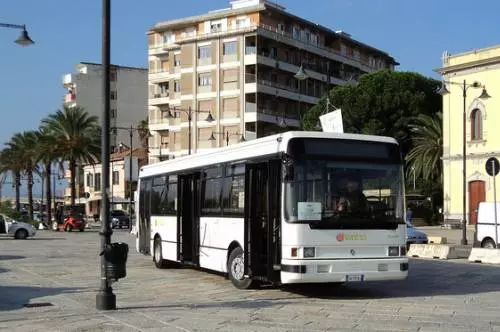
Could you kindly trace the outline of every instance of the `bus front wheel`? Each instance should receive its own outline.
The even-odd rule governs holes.
[[[244,262],[243,251],[241,247],[236,247],[230,254],[227,264],[227,269],[229,278],[235,287],[239,289],[248,289],[252,288],[253,284],[253,280],[249,279],[250,278],[244,276]]]
[[[167,261],[163,259],[162,252],[162,243],[161,238],[157,237],[154,241],[154,248],[153,259],[156,267],[162,269],[167,267]]]

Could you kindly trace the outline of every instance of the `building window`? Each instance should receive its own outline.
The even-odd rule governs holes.
[[[474,109],[471,114],[471,140],[482,140],[483,137],[482,132],[482,114],[480,110],[478,109]]]
[[[227,42],[223,44],[223,55],[236,55],[237,53],[237,42],[235,41],[231,41],[233,42]]]
[[[198,85],[201,86],[211,86],[212,84],[212,77],[210,73],[202,73],[204,74],[199,74],[198,81]]]
[[[117,75],[116,71],[110,71],[109,75],[110,75],[109,77],[110,81],[116,81],[117,79]]]
[[[113,171],[112,176],[112,184],[115,185],[119,185],[119,171]]]
[[[175,80],[174,83],[174,90],[177,94],[177,92],[181,92],[181,85],[180,80]]]
[[[175,54],[174,57],[174,66],[177,67],[181,66],[180,54],[179,56],[179,54]]]
[[[93,174],[89,174],[91,173],[87,174],[86,179],[87,185],[88,187],[92,187],[93,185]]]
[[[347,56],[347,46],[343,44],[341,44],[341,55],[346,56]]]
[[[203,59],[207,59],[211,58],[211,46],[200,46],[198,50],[198,59],[203,60]]]
[[[96,191],[100,191],[101,189],[101,175],[100,173],[96,173],[95,175],[94,184],[94,190]]]
[[[222,29],[222,24],[219,22],[213,22],[212,24],[211,22],[210,28],[212,33],[221,31]]]
[[[117,98],[117,92],[115,91],[111,91],[110,94],[110,99],[112,100],[116,100]]]
[[[115,109],[111,109],[110,112],[110,117],[112,118],[116,118],[117,116],[117,110]]]

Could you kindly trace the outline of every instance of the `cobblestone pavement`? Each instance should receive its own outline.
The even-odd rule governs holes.
[[[59,233],[40,230],[35,239],[27,240],[0,239],[0,330],[15,331],[330,331],[500,331],[500,267],[472,264],[465,261],[411,260],[409,280],[396,282],[376,282],[333,287],[326,285],[274,288],[246,291],[237,290],[222,276],[190,269],[157,270],[153,265],[151,258],[135,253],[134,238],[129,233],[117,231],[113,235],[113,241],[125,241],[131,245],[127,269],[127,277],[114,285],[118,309],[114,311],[96,311],[95,297],[98,286],[98,234],[94,231],[79,233]],[[24,304],[48,302],[51,306],[25,308]]]

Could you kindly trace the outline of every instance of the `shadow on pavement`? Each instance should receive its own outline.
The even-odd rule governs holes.
[[[461,295],[481,293],[500,291],[500,267],[495,266],[434,260],[415,260],[411,259],[408,280],[396,281],[384,281],[335,285],[327,284],[316,285],[312,284],[302,285],[291,285],[283,288],[281,290],[308,297],[326,299],[375,299],[386,298]]]
[[[0,286],[0,312],[3,311],[14,310],[23,308],[26,304],[31,303],[43,302],[45,303],[48,301],[36,301],[37,298],[62,294],[65,293],[75,293],[82,290],[79,288],[49,288],[26,286]]]
[[[23,259],[27,258],[25,256],[15,255],[0,255],[0,260],[12,260]]]
[[[1,268],[0,266],[0,273],[9,272],[10,270],[9,269]]]
[[[173,304],[169,305],[147,306],[132,306],[117,308],[121,310],[150,309],[173,308],[200,309],[215,308],[225,308],[248,309],[254,309],[271,307],[280,306],[284,304],[288,304],[292,303],[289,300],[285,301],[281,300],[269,299],[267,300],[255,300],[223,301],[213,302],[209,303],[189,304]]]

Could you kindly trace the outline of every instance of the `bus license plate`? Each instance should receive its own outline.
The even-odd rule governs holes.
[[[364,275],[347,275],[346,278],[346,282],[360,282],[364,281]]]

